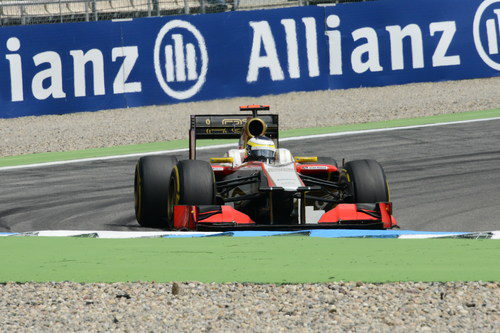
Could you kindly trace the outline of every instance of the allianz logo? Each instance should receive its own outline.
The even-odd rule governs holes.
[[[186,44],[184,49],[183,34],[173,34],[172,38],[174,42],[175,52],[175,62],[174,59],[174,49],[172,45],[165,46],[165,66],[167,82],[172,82],[176,81],[183,82],[187,79],[190,81],[196,80],[198,77],[196,66],[196,55],[194,45],[191,43]],[[187,78],[186,77],[186,69],[187,71]]]
[[[500,71],[500,0],[487,0],[482,2],[475,14],[473,25],[473,33],[475,46],[479,55],[486,64],[492,68]]]
[[[486,20],[486,25],[487,37],[488,44],[487,42],[489,52],[487,52],[491,55],[497,54],[499,53],[498,38],[498,31],[500,31],[500,25],[497,23],[500,22],[500,9],[494,10],[494,12],[496,14],[496,18],[493,18]]]
[[[188,99],[198,93],[205,82],[208,68],[208,54],[204,38],[197,28],[189,22],[181,20],[173,20],[164,25],[159,32],[156,39],[154,49],[154,65],[156,77],[161,87],[167,95],[180,100]]]

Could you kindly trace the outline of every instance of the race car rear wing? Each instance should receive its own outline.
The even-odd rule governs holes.
[[[265,123],[267,127],[265,135],[274,140],[278,140],[278,127],[279,123],[277,114],[258,115],[256,111],[265,110],[269,110],[269,106],[253,105],[239,107],[241,111],[252,111],[252,116],[241,114],[211,115],[191,115],[190,121],[189,140],[189,159],[196,159],[196,140],[203,139],[239,139],[243,133],[246,124],[248,120],[257,117]]]

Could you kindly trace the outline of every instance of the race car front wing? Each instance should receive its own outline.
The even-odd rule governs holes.
[[[314,223],[307,223],[307,217],[305,223],[293,224],[258,224],[247,215],[239,211],[228,205],[193,206],[187,205],[179,205],[174,207],[174,219],[173,227],[177,230],[215,231],[240,230],[295,230],[318,229],[388,229],[397,227],[397,223],[395,219],[392,215],[392,203],[386,201],[385,203],[365,204],[353,204],[343,203],[324,213],[318,221]]]

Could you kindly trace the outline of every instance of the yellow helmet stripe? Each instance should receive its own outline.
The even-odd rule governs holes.
[[[252,147],[262,147],[275,148],[275,145],[273,144],[260,144],[249,141],[248,140],[247,144]]]

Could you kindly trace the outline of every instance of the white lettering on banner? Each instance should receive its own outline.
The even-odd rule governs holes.
[[[23,80],[22,69],[21,56],[18,54],[7,54],[6,58],[9,62],[10,75],[11,87],[11,101],[24,101],[23,86]],[[19,39],[14,37],[10,37],[7,41],[6,45],[8,50],[12,52],[17,52],[20,48],[21,44]]]
[[[317,77],[320,73],[319,69],[318,56],[317,43],[316,20],[312,17],[301,18],[305,26],[306,32],[306,44],[308,65],[309,75],[311,77]]]
[[[154,66],[157,79],[164,92],[171,97],[180,100],[187,99],[197,94],[205,83],[209,58],[204,38],[197,28],[189,22],[181,20],[172,20],[164,25],[160,30],[156,38],[154,49]],[[189,38],[195,40],[197,45],[184,42]],[[182,83],[181,88],[175,87],[177,83]],[[201,60],[200,69],[196,68]],[[192,83],[187,89],[186,83]],[[171,33],[174,29],[177,33]],[[178,31],[182,29],[182,34]],[[173,45],[169,43],[173,41]]]
[[[433,67],[444,66],[456,65],[460,65],[460,55],[447,56],[446,54],[455,34],[456,30],[456,23],[453,21],[447,21],[445,22],[435,22],[431,23],[429,27],[431,36],[434,36],[436,32],[441,31],[442,34],[434,53],[432,57],[432,61]]]
[[[337,30],[333,31],[326,31],[325,33],[328,37],[329,59],[329,71],[330,75],[340,75],[343,73],[342,69],[341,32]],[[327,27],[332,29],[340,27],[340,18],[336,15],[329,15],[326,20]]]
[[[257,82],[261,68],[269,70],[271,80],[276,81],[281,81],[286,79],[279,59],[274,36],[268,21],[251,21],[249,24],[253,32],[252,46],[247,75],[247,82]],[[299,59],[299,49],[297,35],[296,21],[293,19],[282,19],[280,22],[284,29],[287,52],[286,56],[288,64],[288,74],[291,79],[301,78]],[[320,75],[316,21],[315,17],[305,17],[301,19],[305,29],[306,48],[308,71],[309,77],[316,77]]]
[[[390,51],[391,70],[405,70],[405,54],[411,53],[411,68],[416,69],[424,68],[424,37],[431,37],[438,38],[432,57],[432,67],[451,66],[461,65],[460,55],[449,54],[457,29],[455,21],[443,21],[441,22],[430,22],[428,34],[424,36],[422,28],[416,24],[410,24],[405,26],[391,25],[385,27],[387,34],[380,34],[381,29],[376,29],[372,27],[362,27],[351,32],[350,36],[355,43],[349,57],[352,69],[355,73],[362,74],[368,72],[380,72],[385,70],[381,63],[380,38],[388,38]],[[267,70],[272,81],[280,81],[286,79],[280,61],[280,53],[276,46],[277,31],[273,31],[268,21],[250,21],[249,25],[253,32],[253,37],[246,82],[258,82],[261,70]],[[306,48],[308,77],[316,77],[320,75],[317,31],[315,17],[305,17],[301,19],[305,29],[305,45],[299,45],[297,31],[297,23],[295,19],[287,18],[280,21],[283,28],[286,46],[287,73],[289,78],[294,79],[301,77],[301,70],[299,54],[302,46]],[[341,20],[338,15],[333,14],[326,17],[326,31],[328,52],[329,70],[329,75],[342,75],[344,71],[342,55],[344,46],[342,42]],[[409,47],[409,52],[404,51]]]
[[[62,66],[61,59],[58,53],[51,51],[39,53],[33,57],[33,62],[37,67],[44,63],[48,63],[50,67],[35,74],[32,80],[32,90],[33,96],[39,100],[44,100],[51,96],[54,98],[65,98],[66,96],[63,90],[62,79]],[[49,80],[49,85],[45,88],[43,83],[45,80]]]
[[[269,68],[271,79],[274,81],[279,81],[284,80],[284,75],[278,57],[274,38],[269,25],[268,21],[262,21],[258,22],[248,22],[252,28],[254,33],[247,76],[247,82],[254,82],[258,80],[259,70],[262,68]],[[263,47],[265,55],[261,56],[261,47]]]
[[[422,34],[419,26],[415,24],[410,24],[402,28],[398,25],[388,26],[386,28],[390,35],[391,61],[393,70],[400,70],[404,69],[403,44],[403,38],[409,37],[411,42],[412,58],[412,68],[422,68],[424,67]]]
[[[287,46],[288,71],[290,78],[300,78],[300,70],[298,50],[298,46],[295,20],[291,19],[282,19],[281,22],[285,29],[286,42]]]
[[[66,94],[63,87],[63,79],[61,55],[53,51],[46,51],[33,55],[34,66],[44,68],[35,74],[31,80],[31,92],[36,99],[45,100],[50,97],[56,99],[65,98]],[[104,57],[102,51],[94,48],[87,51],[79,50],[70,50],[69,53],[73,60],[73,75],[74,97],[87,97],[86,85],[89,76],[85,67],[90,63],[92,67],[93,87],[93,96],[106,95],[105,84]],[[118,58],[123,57],[123,62],[114,79],[113,88],[114,94],[140,92],[142,88],[141,82],[127,82],[128,78],[132,71],[138,58],[138,46],[126,46],[113,48],[111,52],[111,59],[114,63]],[[22,59],[20,54],[13,53],[4,55],[9,64],[10,78],[11,102],[17,102],[24,101],[23,78],[23,68]],[[22,46],[19,38],[11,37],[7,40],[6,47],[11,52],[18,52]]]
[[[141,82],[127,82],[128,79],[131,72],[134,67],[139,55],[137,46],[128,46],[126,47],[117,47],[112,49],[112,61],[115,62],[119,58],[123,57],[124,59],[122,64],[114,80],[113,85],[113,90],[115,94],[140,92],[142,90],[142,86]]]
[[[500,71],[500,58],[498,57],[500,49],[500,0],[484,0],[478,8],[474,17],[473,26],[473,31],[474,43],[477,51],[482,60],[490,67],[496,70]],[[480,33],[482,23],[486,32],[487,46],[488,51],[486,53]],[[482,18],[485,18],[484,24],[483,22]]]
[[[356,47],[353,51],[351,55],[351,62],[353,70],[357,73],[363,73],[369,70],[375,72],[381,71],[384,69],[380,66],[379,55],[379,50],[378,39],[376,31],[372,28],[367,27],[358,29],[352,32],[352,37],[354,41],[356,41],[362,38],[366,39],[366,43]],[[367,59],[364,63],[362,59],[363,54],[367,54]]]
[[[104,70],[104,62],[102,52],[97,49],[91,49],[85,53],[81,50],[74,50],[70,51],[70,54],[73,58],[74,82],[74,89],[75,97],[81,97],[86,96],[86,74],[85,67],[88,62],[92,63],[93,73],[94,95],[105,95]]]

